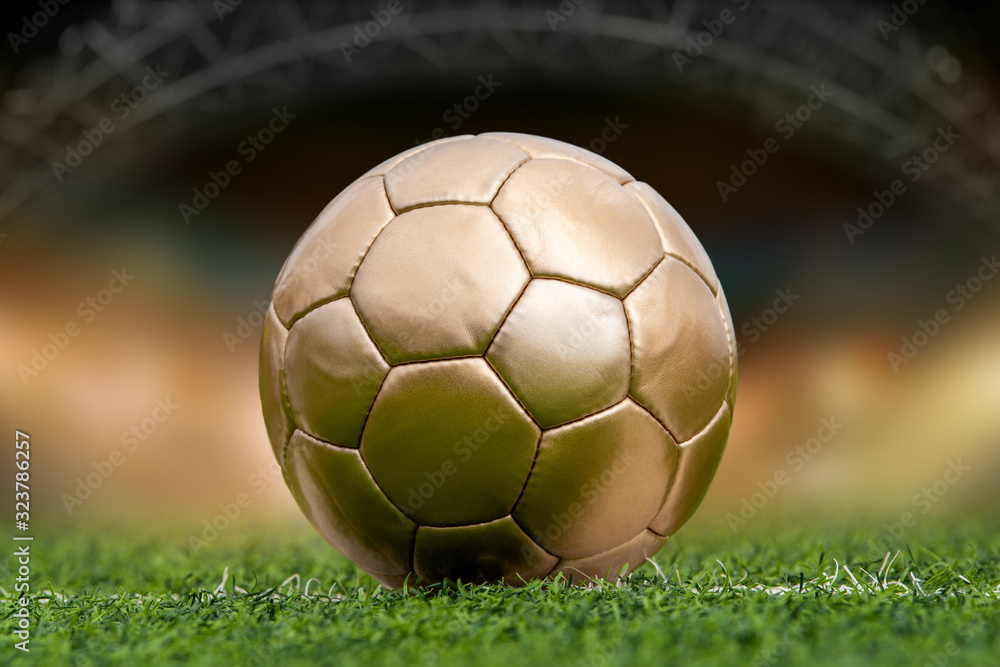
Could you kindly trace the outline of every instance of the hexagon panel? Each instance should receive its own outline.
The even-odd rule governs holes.
[[[286,355],[288,398],[296,423],[310,434],[322,440],[343,446],[358,447],[366,417],[389,367],[368,335],[357,315],[349,298],[344,297],[314,309],[297,321],[289,331]]]
[[[550,138],[524,134],[503,132],[492,132],[477,135],[481,137],[506,141],[517,147],[532,158],[559,158],[570,159],[598,169],[620,184],[626,183],[634,180],[632,176],[619,166],[607,159],[593,152],[574,145]]]
[[[718,413],[704,429],[680,447],[680,455],[678,473],[675,482],[669,491],[662,507],[650,525],[650,529],[661,535],[668,536],[673,534],[690,519],[704,498],[721,461],[732,420],[731,412],[728,404],[724,404]]]
[[[726,395],[726,399],[731,411],[735,405],[735,399],[738,382],[738,352],[735,337],[735,330],[730,310],[723,291],[720,286],[716,299],[724,319],[730,352],[730,374],[729,387]]]
[[[719,288],[719,281],[709,257],[695,234],[676,210],[655,190],[643,181],[625,184],[625,189],[633,195],[644,207],[651,217],[660,236],[665,252],[683,259],[707,282],[714,294]]]
[[[481,357],[402,365],[391,370],[378,394],[361,440],[361,452],[376,481],[393,503],[421,525],[451,526],[486,522],[509,514],[526,480],[535,455],[539,430]]]
[[[577,583],[600,579],[615,581],[621,576],[625,576],[641,566],[647,559],[652,557],[666,542],[666,538],[647,529],[623,544],[604,552],[582,558],[570,559],[561,559],[550,575],[554,577],[561,574],[568,579]]]
[[[402,214],[392,221],[378,237],[357,273],[351,293],[360,315],[385,356],[392,363],[480,354],[484,352],[507,311],[528,280],[529,273],[508,233],[489,207],[470,205],[440,205],[415,209]]]
[[[434,203],[461,203],[488,204],[511,173],[529,157],[509,143],[474,137],[444,143],[435,143],[403,160],[388,170],[385,176],[386,190],[392,207],[399,213],[416,207]]]
[[[371,176],[384,176],[390,169],[404,160],[426,149],[455,141],[466,139],[474,135],[459,135],[457,136],[444,138],[418,145],[412,148],[402,152],[384,161],[363,174],[361,178],[365,178]]]
[[[622,303],[616,298],[589,288],[553,279],[536,279],[531,281],[503,324],[487,351],[487,358],[540,426],[547,428],[580,418],[619,402],[629,391],[631,357],[628,328]]]
[[[455,527],[418,527],[414,546],[414,569],[422,584],[439,582],[446,578],[471,583],[503,581],[509,585],[520,586],[531,579],[545,577],[559,560],[547,553],[531,540],[509,516],[488,523]]]
[[[315,305],[347,294],[357,269],[376,236],[395,215],[386,197],[382,178],[376,177],[356,181],[350,185],[326,206],[293,249],[276,281],[273,296],[275,310],[280,320],[287,326]]]
[[[729,387],[730,349],[722,314],[714,295],[702,278],[681,261],[668,256],[624,301],[629,320],[633,347],[633,376],[630,396],[650,411],[670,432],[680,444],[702,429],[718,411]]]
[[[534,276],[558,277],[600,289],[619,297],[628,293],[663,255],[657,231],[642,205],[616,182],[597,169],[571,160],[541,158],[529,161],[515,171],[500,190],[491,206],[509,229]]]
[[[287,336],[288,332],[278,318],[271,304],[267,311],[262,332],[259,371],[259,385],[264,418],[271,445],[277,460],[284,468],[284,450],[294,428],[294,424],[286,392],[285,357]]]
[[[289,486],[300,507],[315,528],[336,548],[367,571],[387,575],[405,575],[409,570],[411,544],[416,525],[393,506],[378,487],[366,469],[357,450],[335,447],[296,430],[286,452]]]
[[[576,422],[547,431],[543,434],[534,468],[513,516],[532,538],[547,551],[562,558],[581,558],[611,549],[627,541],[647,527],[660,508],[677,466],[677,446],[658,422],[629,398],[610,409]]]

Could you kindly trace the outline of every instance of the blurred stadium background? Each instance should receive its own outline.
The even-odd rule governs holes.
[[[304,522],[272,463],[257,396],[258,309],[293,243],[327,201],[370,166],[432,136],[504,130],[542,134],[596,150],[661,191],[700,236],[726,289],[741,343],[739,391],[729,449],[696,524],[720,525],[780,470],[790,479],[759,513],[771,517],[817,510],[891,518],[915,508],[912,498],[960,460],[969,470],[934,510],[996,512],[1000,486],[1000,279],[985,282],[960,311],[947,296],[1000,250],[1000,109],[996,67],[1000,5],[936,0],[890,3],[720,2],[409,2],[365,44],[354,39],[387,3],[187,1],[68,3],[27,38],[38,2],[7,6],[0,112],[0,421],[8,434],[17,428],[31,433],[35,522],[98,521],[119,517],[190,524],[192,532],[242,492],[254,500],[238,521]],[[950,317],[912,359],[894,369],[888,357],[942,308]],[[243,168],[189,221],[180,209],[234,158]],[[846,231],[897,178],[907,189],[860,235]],[[249,160],[244,141],[266,127],[276,107],[295,117]],[[824,418],[844,425],[809,461],[790,453],[815,436]],[[950,126],[958,135],[912,183],[913,163]],[[98,145],[67,172],[52,166],[86,140]],[[79,487],[117,451],[122,455],[85,499]],[[781,147],[761,165],[742,167],[771,137]],[[122,268],[135,277],[120,293],[102,292]],[[719,181],[734,183],[733,168],[756,172],[722,198]],[[178,406],[162,423],[153,420],[158,398]],[[771,311],[780,290],[797,296],[784,313]],[[805,105],[816,88],[833,93],[813,110]],[[29,373],[36,351],[52,357]],[[11,455],[0,464],[5,480],[13,471]],[[61,338],[70,321],[80,326],[76,336]],[[146,440],[122,439],[135,426]]]

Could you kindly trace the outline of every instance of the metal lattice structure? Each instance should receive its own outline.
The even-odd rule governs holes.
[[[8,216],[58,184],[51,163],[65,154],[65,147],[106,116],[109,102],[142,79],[146,65],[158,64],[171,75],[127,120],[127,136],[162,140],[242,110],[318,89],[347,91],[381,77],[423,77],[528,67],[567,77],[639,78],[689,94],[722,96],[745,103],[766,117],[801,105],[804,90],[823,80],[835,91],[827,111],[810,121],[810,130],[823,133],[847,149],[893,165],[930,145],[939,127],[953,125],[963,139],[926,178],[977,218],[1000,231],[1000,118],[991,107],[991,90],[943,47],[928,41],[910,24],[885,39],[876,24],[888,10],[861,2],[831,6],[797,3],[754,4],[741,13],[736,2],[613,3],[491,3],[463,8],[447,1],[407,4],[349,63],[340,44],[353,41],[356,29],[372,19],[368,9],[354,4],[299,0],[258,4],[185,0],[169,3],[122,0],[114,2],[108,15],[67,29],[59,38],[59,53],[20,70],[15,87],[4,93],[0,123],[0,214]],[[737,18],[681,73],[673,56],[727,7]]]

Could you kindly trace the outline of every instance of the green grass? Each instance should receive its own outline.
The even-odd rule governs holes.
[[[664,576],[648,564],[623,585],[586,589],[536,584],[524,588],[453,586],[427,592],[384,591],[319,539],[305,530],[234,527],[197,554],[186,545],[182,532],[163,529],[154,537],[142,532],[78,527],[37,538],[33,545],[31,654],[23,655],[11,647],[16,639],[6,630],[1,655],[46,665],[97,664],[199,664],[476,665],[565,664],[594,666],[625,664],[973,665],[997,664],[1000,649],[1000,532],[987,524],[927,521],[889,568],[868,542],[879,528],[836,529],[815,520],[773,529],[751,524],[739,534],[683,532],[656,557]],[[0,585],[11,592],[14,573],[5,558]],[[0,608],[8,619],[14,602],[3,596]],[[225,589],[216,591],[227,567]],[[304,583],[313,580],[305,598]]]

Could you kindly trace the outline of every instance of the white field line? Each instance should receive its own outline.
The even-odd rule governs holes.
[[[942,587],[927,593],[922,586],[923,582],[911,572],[909,585],[900,580],[889,580],[889,572],[899,553],[887,554],[878,572],[874,575],[859,567],[863,575],[860,580],[846,565],[841,566],[835,558],[836,571],[832,574],[825,572],[817,578],[805,581],[800,585],[779,585],[769,586],[762,584],[747,585],[741,582],[732,583],[727,567],[719,560],[726,584],[703,588],[691,582],[686,585],[682,582],[678,570],[673,572],[679,585],[696,595],[714,595],[733,591],[759,593],[777,597],[789,595],[813,593],[818,591],[846,596],[871,594],[880,591],[893,591],[898,598],[915,594],[925,597],[967,595],[979,593],[964,576],[957,576],[970,587],[948,591]],[[344,589],[344,593],[334,593],[334,589],[342,586],[335,582],[324,594],[319,578],[307,579],[303,588],[301,575],[294,573],[281,582],[270,595],[271,599],[299,596],[307,599],[342,600],[355,593],[363,598],[369,595],[366,589],[358,588],[353,591]],[[36,602],[46,603],[53,600],[61,603],[78,596],[74,594],[67,595],[46,589],[29,596]],[[229,578],[229,568],[225,567],[221,581],[212,591],[202,588],[193,592],[214,598],[227,597],[226,585]],[[601,580],[592,582],[586,588],[595,589],[626,586],[633,577],[629,576],[612,583]],[[655,570],[654,581],[668,579],[658,564],[649,559]],[[163,595],[142,594],[136,593],[126,597],[142,600],[162,598]],[[1000,600],[1000,583],[994,589],[983,592],[985,596]],[[255,595],[238,586],[233,586],[233,593],[246,596]],[[0,598],[12,600],[12,594],[0,586]],[[846,574],[846,580],[837,585],[842,569]],[[382,588],[371,593],[372,599],[381,596]],[[174,600],[180,600],[182,595],[175,593],[167,595]],[[106,599],[119,599],[119,594],[112,594]]]
[[[759,592],[774,596],[780,596],[819,591],[847,596],[872,593],[891,590],[899,597],[912,595],[915,590],[918,595],[927,597],[946,595],[950,597],[960,594],[971,594],[978,591],[972,588],[972,583],[962,575],[957,576],[971,587],[964,590],[952,589],[949,593],[943,588],[939,588],[929,593],[922,588],[923,581],[910,572],[912,588],[900,580],[889,580],[889,572],[900,552],[893,554],[888,552],[876,576],[871,574],[862,568],[858,568],[868,580],[858,579],[848,566],[842,566],[833,558],[837,570],[831,575],[825,572],[819,577],[803,582],[799,585],[787,585],[767,586],[759,584],[749,586],[741,583],[732,584],[728,570],[722,562],[718,560],[727,583],[724,587],[717,585],[704,589],[693,586],[689,589],[698,595],[717,594],[731,591],[750,592]],[[985,596],[1000,599],[1000,583],[995,588],[984,592]],[[657,574],[654,579],[667,579],[660,567],[653,563]],[[846,582],[836,585],[842,568],[850,582]],[[620,579],[618,585],[623,585],[629,578]]]

